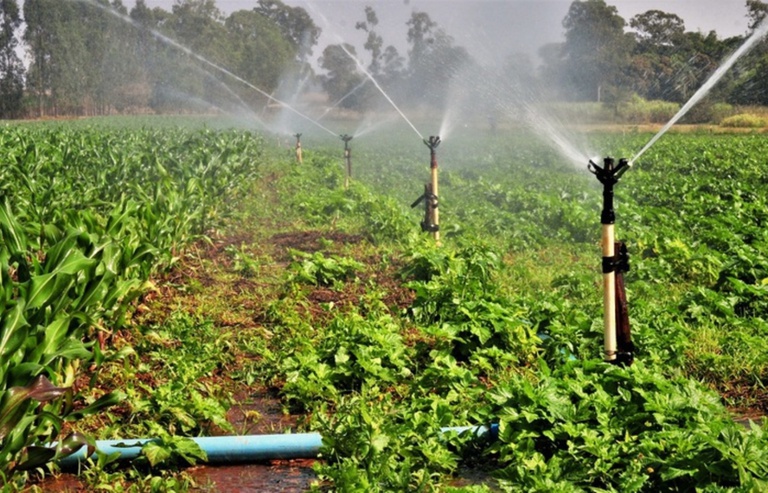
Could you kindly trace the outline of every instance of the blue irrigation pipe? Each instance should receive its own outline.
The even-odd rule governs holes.
[[[277,459],[317,458],[322,444],[322,436],[318,433],[302,433],[300,434],[279,434],[190,438],[206,453],[208,463],[254,462]],[[118,460],[127,460],[134,459],[140,455],[143,445],[159,439],[153,438],[105,440],[96,441],[96,450],[106,454],[120,453]],[[441,427],[441,433],[461,433],[472,432],[479,437],[487,435],[494,440],[498,434],[498,424],[487,426]],[[58,460],[58,464],[63,468],[73,467],[87,460],[89,455],[85,447],[68,456]]]

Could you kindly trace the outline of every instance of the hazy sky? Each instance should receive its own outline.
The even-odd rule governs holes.
[[[380,22],[378,29],[384,38],[385,44],[393,44],[405,54],[405,23],[414,10],[425,11],[461,45],[467,47],[473,56],[482,61],[501,59],[513,51],[534,54],[541,45],[563,40],[562,22],[571,4],[570,0],[323,0],[316,1],[297,0],[284,0],[287,4],[304,7],[323,30],[323,36],[314,52],[317,56],[326,45],[343,40],[357,46],[360,53],[365,35],[354,29],[354,24],[364,18],[364,7],[369,4],[375,8]],[[608,4],[616,7],[620,15],[628,21],[636,14],[655,9],[676,14],[684,20],[687,30],[707,32],[714,30],[722,37],[741,35],[747,31],[748,22],[744,0],[606,0]],[[257,0],[217,0],[218,7],[226,13],[236,10],[254,8]],[[159,6],[170,10],[175,0],[145,0],[149,6]],[[131,6],[133,1],[125,0],[125,4]]]

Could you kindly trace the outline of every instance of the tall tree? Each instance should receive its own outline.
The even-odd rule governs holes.
[[[677,15],[657,10],[650,10],[644,13],[637,15],[630,20],[630,26],[634,29],[637,43],[628,68],[629,79],[635,92],[649,99],[669,99],[675,94],[676,76],[685,74],[685,70],[679,71],[678,59],[687,57],[682,51],[686,41],[684,21]]]
[[[0,118],[8,118],[18,116],[21,110],[23,93],[24,77],[24,67],[16,51],[18,44],[16,34],[21,24],[20,10],[16,0],[0,0]]]
[[[357,55],[354,47],[348,44],[340,45],[329,45],[324,49],[323,54],[319,61],[320,67],[328,73],[321,77],[322,84],[332,101],[341,101],[340,106],[347,108],[355,108],[361,104],[361,98],[354,90],[361,84],[364,76],[358,72],[357,65],[353,57]]]
[[[637,15],[630,20],[630,26],[636,30],[636,37],[638,41],[638,48],[642,51],[660,50],[673,51],[678,48],[683,40],[685,29],[684,21],[678,15],[657,10],[650,10]]]
[[[374,77],[378,76],[381,70],[381,66],[383,55],[384,44],[382,36],[377,33],[375,29],[379,22],[375,10],[369,6],[365,6],[365,21],[360,21],[356,23],[355,28],[363,31],[367,33],[367,37],[364,48],[370,52],[371,60],[369,64],[368,70]]]
[[[92,17],[94,7],[88,4],[50,0],[27,0],[24,5],[24,16],[27,26],[25,37],[28,42],[32,59],[30,70],[30,78],[33,82],[32,86],[37,93],[40,102],[46,99],[50,106],[44,109],[41,103],[41,113],[49,112],[55,115],[60,113],[83,114],[86,110],[85,105],[86,96],[92,87],[91,64],[95,61],[88,52],[87,44],[89,36],[97,37],[99,32],[88,32],[87,27]]]
[[[420,102],[425,102],[436,105],[442,105],[447,95],[451,80],[456,74],[471,62],[471,58],[465,48],[454,45],[454,40],[425,12],[414,11],[406,24],[408,27],[407,38],[409,45],[409,77],[411,98]]]
[[[384,42],[383,38],[376,29],[379,23],[377,14],[371,6],[365,6],[365,20],[356,23],[356,29],[361,30],[367,33],[366,41],[364,47],[370,54],[370,62],[368,66],[368,71],[384,86],[390,89],[402,78],[405,60],[393,45],[384,46]],[[376,89],[369,86],[369,94]]]
[[[296,50],[297,61],[305,63],[312,54],[313,47],[317,44],[321,31],[306,11],[300,7],[291,7],[286,5],[280,0],[258,0],[258,5],[254,10],[272,21],[278,25],[286,38],[291,42]]]
[[[768,15],[768,4],[760,0],[746,0],[746,5],[748,12],[748,16],[750,19],[749,29],[752,30],[756,29]]]
[[[25,0],[23,14],[27,26],[24,32],[24,37],[31,60],[28,75],[28,88],[36,96],[38,109],[38,116],[45,116],[47,109],[48,99],[47,95],[51,88],[51,59],[50,47],[53,41],[53,34],[50,29],[46,29],[47,20],[52,14],[51,10],[46,8],[50,4],[50,0]]]
[[[571,5],[563,23],[565,30],[565,40],[563,51],[565,70],[575,98],[586,100],[600,100],[602,92],[609,86],[617,87],[624,83],[623,72],[627,64],[634,40],[630,34],[624,32],[625,22],[615,7],[607,5],[604,0],[575,0]]]
[[[290,42],[284,38],[278,27],[268,19],[254,10],[241,10],[232,13],[226,20],[225,25],[228,36],[228,44],[236,59],[234,70],[238,75],[265,91],[270,92],[277,86],[281,75],[294,62],[295,51]]]

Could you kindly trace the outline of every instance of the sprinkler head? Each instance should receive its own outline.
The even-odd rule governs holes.
[[[299,140],[301,138],[302,134],[303,133],[297,133],[293,135],[297,138],[295,139]]]
[[[594,174],[603,183],[610,181],[615,184],[621,176],[632,164],[625,158],[621,158],[618,163],[618,165],[615,165],[615,160],[609,156],[603,159],[603,167],[601,167],[592,160],[590,158],[588,165],[588,170]]]
[[[353,136],[351,136],[347,134],[342,134],[341,136],[340,134],[340,138],[343,142],[347,143],[353,139]]]
[[[424,144],[428,147],[433,151],[437,148],[441,141],[440,137],[438,136],[430,136],[428,140],[426,139],[423,140]]]

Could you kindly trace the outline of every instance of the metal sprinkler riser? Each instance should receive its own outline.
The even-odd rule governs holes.
[[[625,365],[633,363],[634,349],[631,339],[623,279],[623,273],[629,270],[629,265],[626,247],[623,243],[616,243],[614,225],[615,221],[614,200],[614,187],[622,175],[630,166],[629,161],[621,158],[616,166],[613,158],[605,157],[602,167],[590,160],[587,168],[603,185],[603,208],[601,212],[602,234],[601,244],[602,248],[602,269],[604,284],[604,346],[605,360],[612,363]]]
[[[343,134],[339,137],[344,143],[344,154],[346,165],[345,186],[344,184],[345,190],[349,188],[349,183],[352,173],[351,155],[351,151],[349,145],[349,143],[354,137],[347,134]]]
[[[424,187],[424,192],[410,207],[415,207],[423,201],[425,205],[425,211],[424,218],[421,224],[422,231],[431,232],[438,243],[440,239],[439,227],[438,194],[438,165],[436,155],[436,149],[441,141],[440,136],[430,136],[429,139],[423,139],[423,143],[430,149],[430,160],[431,180]]]
[[[301,138],[302,134],[301,133],[297,133],[293,135],[296,137],[296,143],[295,152],[296,154],[297,162],[301,164],[303,161],[301,142],[300,138]]]

